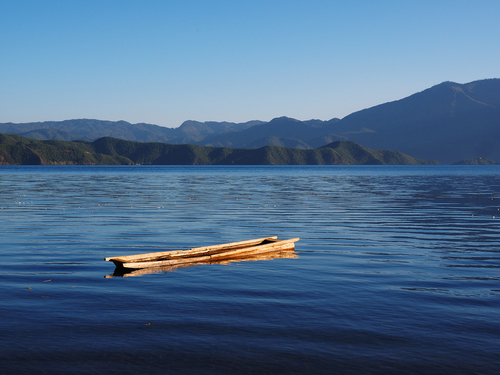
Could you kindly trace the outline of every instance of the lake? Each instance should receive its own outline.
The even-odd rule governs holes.
[[[495,374],[500,368],[500,166],[15,166],[1,166],[0,171],[0,374],[9,374],[413,374]],[[114,266],[105,257],[196,247],[276,235],[284,239],[299,237],[294,258],[202,265],[128,277],[113,276]]]

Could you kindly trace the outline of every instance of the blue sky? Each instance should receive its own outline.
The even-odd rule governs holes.
[[[25,122],[88,118],[136,123],[143,122],[177,128],[184,120],[243,122],[256,119],[267,121],[280,115],[304,120],[315,118],[326,120],[389,101],[396,100],[445,81],[464,83],[480,79],[500,77],[500,21],[500,1],[423,0],[415,1],[324,1],[320,0],[298,1],[253,0],[211,1],[125,1],[89,0],[55,1],[1,0],[0,9],[0,122]]]

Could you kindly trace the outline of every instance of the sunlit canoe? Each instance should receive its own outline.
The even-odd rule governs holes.
[[[201,263],[208,263],[249,257],[279,251],[290,251],[295,249],[295,244],[300,238],[295,238],[284,240],[280,240],[275,236],[238,242],[209,246],[194,248],[187,250],[179,250],[132,255],[127,256],[109,257],[105,258],[106,261],[112,261],[117,268],[136,269],[155,267],[176,266],[184,264]]]
[[[229,265],[234,263],[252,261],[266,261],[280,259],[296,259],[300,256],[292,249],[290,250],[280,250],[262,254],[258,254],[230,259],[208,262],[203,262],[179,264],[174,266],[159,266],[136,269],[124,268],[115,268],[113,274],[107,275],[104,278],[125,277],[143,276],[145,275],[171,272],[181,268],[191,267],[201,265]]]

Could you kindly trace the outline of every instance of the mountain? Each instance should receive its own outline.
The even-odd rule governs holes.
[[[487,79],[464,84],[445,82],[405,98],[376,106],[353,113],[340,120],[334,119],[327,121],[314,120],[310,122],[283,117],[237,132],[208,136],[196,144],[207,145],[251,148],[269,144],[300,148],[315,148],[337,140],[351,140],[372,149],[393,149],[426,160],[433,159],[445,164],[450,164],[459,160],[472,159],[480,157],[500,160],[500,79]]]
[[[108,136],[120,139],[142,142],[161,142],[175,144],[193,144],[205,146],[249,148],[257,148],[267,145],[272,145],[296,148],[314,148],[342,138],[334,136],[325,136],[322,128],[327,122],[319,120],[309,120],[304,122],[286,117],[281,117],[268,122],[255,120],[243,123],[186,121],[177,128],[173,129],[149,124],[131,124],[125,121],[108,121],[85,119],[28,123],[19,124],[7,123],[0,124],[0,133],[20,135],[39,140],[84,140],[89,141]],[[327,123],[333,122],[339,119],[334,119]]]
[[[51,139],[62,140],[83,140],[90,141],[107,136],[127,140],[142,142],[161,142],[177,144],[195,143],[210,135],[243,130],[262,123],[261,121],[251,121],[243,123],[219,122],[208,122],[186,121],[179,127],[174,129],[144,123],[132,124],[125,121],[108,121],[89,119],[74,119],[76,120],[54,121],[14,124],[10,123],[0,123],[0,133],[23,135],[34,139],[47,140]]]
[[[278,145],[287,147],[302,148],[316,148],[311,145],[312,141],[325,135],[323,128],[326,122],[320,120],[300,121],[292,118],[284,117],[274,119],[267,123],[258,124],[244,130],[222,134],[211,135],[196,144],[207,146],[219,146],[243,148],[250,148],[261,147],[265,145]],[[326,144],[322,142],[318,146]],[[336,140],[341,138],[336,137]]]
[[[70,141],[74,139],[78,139],[78,136],[72,134],[66,131],[62,130],[52,129],[53,128],[46,129],[40,128],[42,129],[38,129],[25,132],[18,134],[24,137],[39,140],[61,140]]]
[[[66,165],[120,165],[141,164],[164,165],[305,165],[340,164],[344,165],[361,164],[432,164],[395,151],[377,150],[371,150],[349,141],[339,141],[320,148],[307,150],[274,146],[266,146],[256,149],[240,149],[220,147],[206,147],[195,145],[176,145],[161,143],[147,143],[127,141],[109,137],[101,138],[92,142],[82,141],[73,142],[53,140],[39,141],[15,135],[0,134],[0,165],[51,165],[55,164]]]
[[[40,134],[44,131],[64,131],[74,137],[73,140],[93,140],[105,136],[112,136],[117,138],[141,141],[146,141],[154,139],[161,141],[168,141],[171,133],[171,129],[166,128],[155,125],[143,124],[130,124],[124,121],[116,121],[118,122],[87,119],[79,119],[75,120],[54,121],[27,123],[20,124],[6,123],[0,124],[0,133],[13,134],[28,134],[34,132]]]
[[[253,126],[262,124],[264,122],[255,120],[243,123],[219,122],[208,121],[208,122],[189,121],[184,122],[179,128],[173,129],[172,133],[174,135],[169,143],[182,144],[186,144],[190,143],[195,144],[205,139],[210,136],[221,135],[228,133],[242,131],[247,129]]]
[[[328,131],[371,148],[379,148],[396,149],[423,159],[434,159],[446,164],[459,160],[483,157],[500,160],[500,79],[490,79],[464,84],[445,82],[400,100],[383,104],[354,113],[337,122],[328,125]]]
[[[107,136],[126,140],[144,142],[160,142],[172,144],[191,144],[201,146],[258,149],[266,145],[300,149],[314,149],[336,141],[350,140],[372,149],[397,150],[424,160],[436,160],[444,164],[450,164],[459,160],[482,158],[500,161],[500,79],[487,79],[464,84],[445,82],[405,98],[355,112],[341,119],[302,121],[287,117],[279,117],[268,122],[252,121],[244,123],[187,121],[177,128],[173,129],[147,124],[131,124],[125,121],[75,120],[20,124],[0,124],[0,133],[24,135],[35,139],[80,140],[92,141]]]

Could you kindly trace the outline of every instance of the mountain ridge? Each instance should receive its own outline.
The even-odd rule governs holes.
[[[316,119],[303,121],[283,116],[267,121],[254,120],[243,123],[186,121],[177,128],[166,128],[150,124],[131,124],[121,120],[116,122],[84,119],[53,122],[15,124],[10,123],[0,124],[0,133],[18,134],[38,139],[53,139],[66,140],[70,138],[91,141],[106,136],[140,142],[160,142],[174,144],[193,144],[202,146],[242,148],[257,148],[267,145],[290,147],[301,149],[315,149],[333,141],[350,140],[372,149],[397,150],[424,160],[434,159],[445,164],[482,157],[500,160],[500,79],[492,78],[462,84],[446,81],[406,97],[354,112],[341,119],[335,118],[325,121]]]
[[[405,98],[359,111],[349,115],[330,127],[330,131],[334,130],[354,141],[370,148],[393,148],[420,158],[432,158],[444,163],[451,163],[458,160],[469,159],[480,156],[500,159],[500,142],[500,79],[491,79],[462,84],[445,82]],[[369,129],[371,133],[361,131],[362,127]]]

